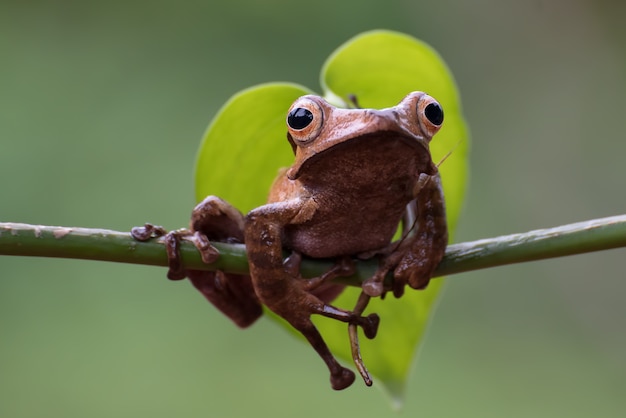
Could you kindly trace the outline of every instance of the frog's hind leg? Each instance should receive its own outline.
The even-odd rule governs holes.
[[[250,276],[246,275],[229,274],[219,271],[188,270],[187,275],[195,288],[210,302],[239,326],[243,328],[249,326],[262,315],[262,306],[254,291]],[[208,196],[193,209],[191,220],[192,240],[200,252],[204,262],[211,263],[219,257],[219,252],[211,245],[210,241],[234,243],[243,243],[244,239],[243,231],[244,217],[238,210],[225,201],[215,196]]]
[[[209,302],[241,328],[245,328],[253,324],[262,314],[262,307],[255,294],[249,276],[230,274],[219,271],[188,270],[187,273],[189,279],[192,284]]]
[[[341,390],[350,386],[355,381],[355,374],[350,370],[340,365],[331,352],[313,323],[308,318],[297,324],[292,324],[295,328],[303,334],[311,345],[323,360],[326,364],[330,372],[330,379],[331,385],[334,390]]]
[[[261,301],[272,311],[283,318],[304,335],[326,364],[331,374],[330,380],[333,388],[337,390],[343,389],[351,385],[355,378],[354,373],[340,365],[334,357],[310,318],[314,314],[325,316],[347,323],[354,323],[363,327],[366,336],[372,338],[376,335],[379,319],[375,314],[364,317],[334,307],[325,303],[310,291],[306,284],[293,269],[298,264],[297,260],[284,265],[283,256],[283,230],[286,225],[306,222],[315,212],[317,203],[312,199],[304,200],[296,199],[291,201],[269,204],[253,210],[247,215],[245,227],[245,238],[254,288]]]
[[[344,389],[352,384],[355,378],[354,373],[340,365],[331,353],[319,332],[308,316],[300,316],[298,321],[290,321],[292,325],[302,333],[327,365],[331,375],[330,379],[333,389],[338,390]],[[310,305],[315,308],[309,314],[317,314],[338,320],[354,326],[361,326],[365,334],[368,338],[374,338],[377,332],[379,322],[379,318],[377,314],[371,314],[366,317],[322,303],[317,304],[313,303]]]
[[[152,238],[163,237],[168,257],[169,268],[167,277],[174,281],[188,277],[195,288],[210,302],[239,326],[243,328],[249,326],[262,315],[262,307],[254,291],[250,277],[245,275],[228,274],[220,271],[186,270],[182,264],[179,249],[181,240],[186,239],[192,241],[200,253],[204,262],[208,264],[214,262],[219,256],[219,251],[211,245],[210,240],[231,243],[242,243],[244,239],[243,234],[243,215],[235,208],[223,200],[214,196],[209,196],[196,206],[192,213],[190,230],[185,229],[168,232],[161,227],[148,224],[142,227],[132,228],[131,235],[137,240],[146,241]]]

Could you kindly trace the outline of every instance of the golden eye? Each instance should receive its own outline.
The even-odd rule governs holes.
[[[292,139],[299,143],[306,143],[311,141],[319,135],[323,124],[323,111],[317,100],[322,100],[314,96],[305,96],[300,98],[293,103],[287,115],[287,122],[289,134]]]
[[[435,135],[441,127],[444,120],[444,113],[440,104],[433,98],[427,94],[423,94],[418,100],[416,107],[417,118],[421,131],[429,138]]]

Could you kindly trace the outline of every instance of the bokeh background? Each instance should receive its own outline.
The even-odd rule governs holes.
[[[296,2],[283,0],[185,1],[0,1],[0,221],[124,229],[150,221],[172,228],[185,226],[193,203],[193,157],[209,119],[232,93],[257,83],[278,80],[293,81],[318,89],[318,72],[329,52],[360,31],[378,28],[396,29],[424,39],[441,53],[457,79],[473,139],[472,168],[466,208],[455,240],[464,241],[625,213],[626,28],[624,3],[609,0],[537,1],[334,1]],[[235,328],[186,284],[167,282],[164,269],[86,261],[0,257],[0,417],[224,417],[395,416],[382,392],[357,384],[338,394],[329,389],[327,372],[311,349],[266,319],[244,332]],[[626,411],[626,286],[623,249],[451,276],[409,384],[404,416],[437,417],[619,417]]]

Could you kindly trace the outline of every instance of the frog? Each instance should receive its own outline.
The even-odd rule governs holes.
[[[164,234],[169,263],[168,278],[175,280],[187,277],[204,296],[241,328],[248,327],[262,315],[263,306],[281,317],[302,334],[322,359],[329,370],[331,387],[336,390],[346,389],[355,381],[355,374],[336,360],[311,319],[311,315],[319,315],[347,323],[351,327],[361,327],[367,339],[376,337],[380,319],[377,314],[361,315],[370,297],[382,297],[389,291],[399,298],[407,287],[423,290],[428,284],[444,254],[448,239],[444,198],[440,173],[432,158],[429,144],[443,124],[443,108],[434,98],[422,91],[408,93],[396,106],[383,109],[335,107],[319,95],[306,95],[294,100],[286,116],[287,140],[294,153],[294,164],[280,172],[270,189],[267,203],[244,214],[218,196],[208,196],[193,209],[189,229],[169,232],[149,224],[133,229],[132,235],[141,241]],[[211,245],[211,241],[245,244],[250,275],[235,275],[218,271],[203,271],[184,269],[178,251],[181,239],[190,239],[200,252],[204,262],[211,263],[219,257],[219,251]],[[335,307],[331,303],[344,289],[332,279],[354,272],[354,259],[378,258],[379,266],[375,273],[363,282],[358,307],[351,311]],[[303,279],[298,270],[303,257],[336,260],[335,265],[327,272],[313,279]],[[359,353],[354,361],[368,385],[367,372],[363,372]],[[392,239],[402,225],[400,240]]]

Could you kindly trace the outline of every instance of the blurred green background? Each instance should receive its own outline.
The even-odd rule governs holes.
[[[284,0],[214,2],[206,1],[1,1],[0,10],[0,221],[8,221],[127,230],[148,220],[172,228],[185,226],[193,203],[193,158],[205,127],[220,105],[234,92],[257,83],[277,80],[294,81],[318,90],[318,72],[327,55],[348,38],[366,29],[385,28],[402,31],[427,41],[441,53],[457,79],[473,139],[472,170],[466,209],[455,240],[464,241],[626,212],[624,176],[626,96],[626,6],[610,0],[538,1],[339,1],[291,2]],[[0,257],[0,417],[225,417],[394,416],[383,394],[360,383],[339,394],[329,389],[327,372],[312,350],[266,319],[244,332],[234,327],[185,283],[167,282],[164,269],[83,261]],[[556,417],[621,417],[626,409],[626,294],[622,249],[607,252],[481,271],[451,277],[409,385],[404,416],[439,417]]]

